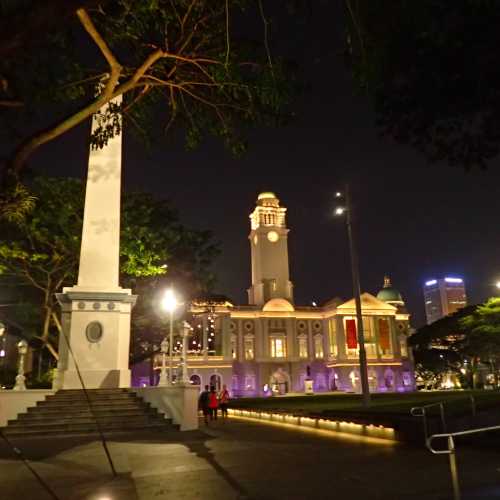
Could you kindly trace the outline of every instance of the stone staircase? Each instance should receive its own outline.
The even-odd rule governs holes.
[[[58,436],[74,434],[94,434],[98,431],[95,420],[90,410],[83,390],[60,390],[56,394],[48,396],[44,401],[38,402],[36,406],[27,409],[27,413],[19,414],[16,420],[9,420],[8,425],[0,430],[8,437],[21,437]],[[176,430],[178,427],[129,389],[87,389],[93,410],[104,433],[129,432],[147,430],[163,431],[168,430]]]

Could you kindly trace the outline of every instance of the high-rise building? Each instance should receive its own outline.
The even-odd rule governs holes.
[[[425,282],[423,290],[424,294],[426,316],[428,325],[443,317],[453,313],[466,306],[467,302],[464,280],[458,277],[445,277],[440,279],[432,279]]]

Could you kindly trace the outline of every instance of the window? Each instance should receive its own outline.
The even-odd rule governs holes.
[[[357,329],[357,325],[355,317],[344,317],[344,326],[346,345],[346,351],[348,358],[354,358],[358,357]]]
[[[307,340],[308,340],[306,335],[302,335],[298,336],[299,357],[302,358],[307,358],[308,356],[308,344]]]
[[[232,391],[238,391],[239,387],[238,380],[238,376],[236,375],[232,375]]]
[[[237,337],[234,335],[232,335],[231,338],[231,348],[232,358],[235,359],[237,358]]]
[[[255,375],[246,375],[244,380],[245,386],[245,390],[249,391],[251,390],[255,390],[256,384],[256,382]]]
[[[406,336],[402,335],[401,335],[399,339],[400,341],[400,346],[401,356],[404,357],[408,357],[408,353],[407,342]]]
[[[388,318],[378,318],[378,340],[380,351],[383,357],[389,358],[392,357],[392,352],[391,333],[390,322]]]
[[[286,341],[285,337],[273,337],[270,339],[271,343],[271,357],[276,358],[282,358],[286,357]]]
[[[372,358],[377,358],[377,352],[374,332],[373,327],[373,320],[371,317],[363,316],[363,329],[365,344],[365,349],[367,357]]]
[[[254,359],[254,337],[250,335],[246,335],[248,336],[245,336],[244,345],[244,350],[245,358],[246,360],[250,360]]]
[[[337,337],[336,326],[336,318],[331,318],[328,322],[329,343],[330,345],[330,354],[334,356],[338,355]]]
[[[323,358],[324,356],[323,343],[323,336],[321,335],[316,335],[314,338],[314,345],[315,357],[318,358]]]

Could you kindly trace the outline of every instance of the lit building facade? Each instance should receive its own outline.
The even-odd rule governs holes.
[[[463,278],[453,277],[446,277],[441,279],[432,279],[425,282],[423,290],[424,296],[427,324],[430,324],[439,319],[455,312],[467,305],[467,301],[465,289],[465,284]]]
[[[357,392],[361,391],[358,353],[356,312],[354,299],[346,301],[334,299],[319,307],[296,305],[293,296],[293,285],[290,281],[287,238],[289,230],[286,225],[286,210],[273,193],[260,193],[256,207],[250,216],[251,285],[248,291],[249,305],[237,305],[222,296],[199,299],[193,302],[191,308],[191,337],[189,341],[188,370],[192,383],[220,387],[225,383],[235,397],[262,395],[274,393],[304,392],[306,379],[312,380],[315,392],[330,391]],[[366,292],[362,294],[362,309],[370,388],[373,392],[404,391],[414,390],[413,362],[407,344],[409,329],[409,316],[400,293],[392,287],[389,278],[385,278],[384,285],[376,297]]]

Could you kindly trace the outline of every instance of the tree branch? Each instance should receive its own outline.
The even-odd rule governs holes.
[[[20,145],[16,152],[10,168],[13,174],[17,177],[30,155],[40,146],[61,135],[68,130],[82,122],[100,109],[105,104],[111,100],[113,96],[113,92],[118,82],[122,70],[121,66],[96,28],[85,9],[81,8],[77,10],[77,15],[82,25],[99,49],[108,63],[110,70],[110,75],[103,90],[95,100],[77,112],[63,120],[55,126],[39,133],[29,139]]]

